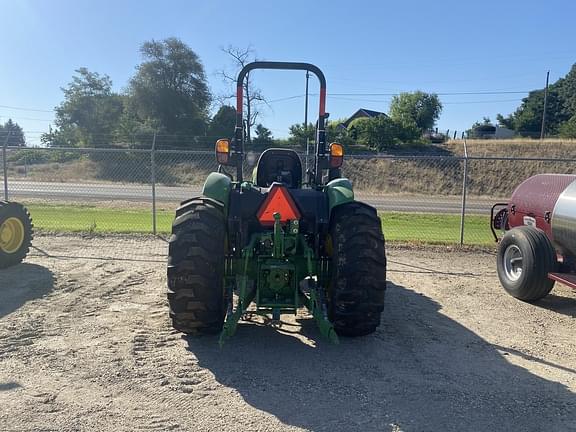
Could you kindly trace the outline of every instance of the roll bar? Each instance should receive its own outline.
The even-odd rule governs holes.
[[[314,182],[319,185],[322,181],[322,170],[328,167],[326,153],[325,130],[325,122],[326,114],[325,110],[326,100],[326,80],[324,74],[317,66],[307,63],[283,62],[258,61],[250,63],[243,67],[238,76],[237,80],[236,111],[236,123],[235,127],[234,138],[231,149],[232,157],[237,167],[237,178],[240,183],[242,180],[242,166],[244,151],[243,116],[243,89],[244,80],[248,73],[255,69],[298,70],[310,71],[316,75],[320,84],[319,113],[316,140],[316,146],[314,170]]]

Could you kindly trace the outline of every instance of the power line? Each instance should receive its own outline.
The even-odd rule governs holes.
[[[333,99],[350,101],[369,102],[381,103],[390,101],[390,97],[399,95],[394,93],[386,94],[352,94],[354,93],[345,94],[350,97],[346,97],[339,93],[327,94],[327,99]],[[444,104],[471,104],[488,103],[511,102],[518,102],[523,100],[521,99],[500,99],[496,100],[463,101],[441,102]],[[451,93],[449,94],[445,93],[441,95],[487,95],[510,94],[517,94],[525,92],[468,92],[466,93]],[[297,99],[305,97],[305,95],[301,94],[272,100],[267,103],[274,103]],[[374,97],[382,96],[387,98],[385,99],[367,99],[363,96],[376,96]],[[317,93],[311,93],[310,96],[317,96]]]
[[[431,92],[441,96],[464,95],[488,95],[511,94],[525,94],[530,92],[532,90],[527,90],[525,91],[476,91],[454,92]],[[336,96],[397,96],[402,92],[372,93],[354,92],[352,93],[328,93],[327,97]],[[20,107],[5,105],[0,105],[0,108],[15,110],[35,112],[55,113],[55,110],[50,110],[34,108]],[[273,103],[305,97],[305,94],[300,94],[267,101]],[[50,121],[43,119],[39,119],[25,118],[31,120]],[[318,96],[318,93],[310,93],[310,96]]]
[[[5,105],[0,105],[0,108],[3,108],[15,110],[25,111],[44,112],[51,113],[55,112],[54,110],[50,110],[31,108],[18,107]]]
[[[430,92],[440,96],[463,95],[489,95],[512,94],[525,94],[531,91],[477,91],[473,92]],[[396,96],[401,93],[329,93],[330,95],[335,96]]]
[[[6,117],[11,119],[15,121],[22,120],[42,121],[47,122],[54,122],[54,120],[52,119],[45,119],[33,118],[17,116],[9,116],[2,114],[0,117]]]

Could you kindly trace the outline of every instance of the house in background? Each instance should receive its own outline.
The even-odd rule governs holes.
[[[387,116],[388,115],[382,112],[371,110],[361,108],[361,109],[357,110],[354,114],[343,123],[340,125],[346,128],[347,128],[352,121],[359,118],[372,118],[380,116]]]
[[[515,131],[507,128],[496,125],[490,124],[482,124],[473,129],[472,132],[471,137],[482,139],[510,139],[515,137]]]

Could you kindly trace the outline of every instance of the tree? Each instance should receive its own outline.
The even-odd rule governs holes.
[[[12,119],[8,119],[8,121],[2,125],[0,123],[0,147],[5,144],[11,147],[24,147],[26,144],[24,133],[21,127],[17,123],[12,121]]]
[[[492,122],[489,117],[483,117],[482,122],[477,121],[473,124],[471,128],[466,131],[468,138],[483,138],[487,135],[494,134],[496,128]]]
[[[378,150],[385,150],[394,147],[397,143],[397,125],[390,117],[382,115],[372,118],[359,118],[352,121],[348,127],[352,138],[355,139],[358,144],[366,146],[371,149]]]
[[[345,146],[356,144],[355,143],[348,130],[343,124],[345,121],[345,119],[340,119],[338,120],[328,121],[326,125],[326,139],[327,143],[337,142]]]
[[[514,118],[510,115],[506,117],[505,117],[501,114],[497,114],[496,118],[499,126],[503,127],[514,130]]]
[[[208,134],[210,138],[218,139],[219,138],[230,137],[233,135],[236,121],[236,110],[234,107],[227,105],[222,105],[212,119],[208,129]]]
[[[263,124],[258,124],[255,129],[256,136],[252,142],[255,146],[262,148],[268,147],[273,144],[273,137],[271,131],[267,128],[262,125]]]
[[[421,91],[417,91],[412,93],[403,93],[393,97],[390,108],[390,117],[395,121],[402,123],[413,123],[423,132],[432,129],[439,117],[442,110],[442,105],[437,95],[426,93]]]
[[[62,88],[64,95],[64,100],[56,109],[56,117],[55,122],[57,129],[42,136],[42,141],[53,146],[82,146],[87,147],[92,146],[97,147],[110,144],[113,139],[113,134],[123,110],[123,105],[121,97],[112,91],[112,82],[109,76],[92,72],[83,67],[76,70],[76,74],[66,88]]]
[[[545,133],[554,135],[559,133],[564,134],[569,126],[563,127],[576,113],[576,63],[567,75],[549,86],[546,111]],[[496,117],[501,125],[514,129],[519,135],[526,136],[539,137],[541,132],[544,104],[544,89],[539,89],[530,92],[528,96],[522,100],[521,105],[511,114],[505,117],[500,114]]]
[[[576,138],[576,115],[574,115],[567,121],[562,124],[559,128],[559,132],[561,137],[566,138]]]
[[[255,125],[260,114],[261,103],[268,104],[260,89],[253,86],[250,79],[250,73],[248,73],[243,84],[244,108],[246,115],[246,138],[249,143],[251,140],[251,128]],[[249,63],[257,60],[253,49],[250,45],[246,49],[241,49],[230,45],[226,48],[221,48],[221,50],[232,58],[236,73],[232,74],[224,70],[219,72],[225,82],[233,84],[234,91],[222,97],[225,99],[236,98],[235,88],[236,90],[237,75],[240,70]]]
[[[211,98],[206,79],[204,68],[197,54],[183,42],[176,38],[169,38],[162,41],[149,41],[142,44],[140,51],[144,60],[137,68],[135,76],[131,78],[127,92],[130,103],[130,108],[141,121],[147,122],[173,138],[169,142],[174,145],[183,146],[191,142],[190,135],[205,135],[207,126],[208,110]]]
[[[308,143],[313,143],[315,139],[315,127],[311,122],[306,129],[304,123],[297,123],[289,126],[289,136],[288,140],[291,145],[298,146],[305,148],[308,139]]]
[[[419,141],[422,135],[421,131],[411,119],[401,119],[395,120],[388,116],[384,115],[370,118],[359,118],[352,121],[348,127],[348,131],[349,137],[357,143],[378,151],[387,150],[405,144],[410,144]]]

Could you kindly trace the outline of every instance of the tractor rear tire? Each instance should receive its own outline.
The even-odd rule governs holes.
[[[226,223],[222,204],[205,196],[184,201],[177,210],[169,243],[169,251],[167,275],[168,289],[168,299],[173,328],[187,334],[213,334],[222,330],[226,312],[224,290],[225,247]]]
[[[19,203],[12,202],[0,201],[0,269],[6,268],[21,263],[28,253],[30,248],[33,237],[33,227],[31,218],[27,209]]]
[[[373,333],[380,324],[383,309],[386,286],[386,266],[385,243],[380,220],[374,208],[359,202],[351,202],[335,208],[332,218],[330,232],[332,262],[331,279],[328,291],[329,317],[337,333],[343,336],[361,336]]]
[[[546,296],[553,289],[554,281],[548,278],[548,273],[556,271],[558,265],[555,250],[549,239],[543,231],[531,226],[519,226],[507,232],[500,242],[497,255],[497,272],[501,283],[507,293],[518,299],[528,302],[536,301]]]

